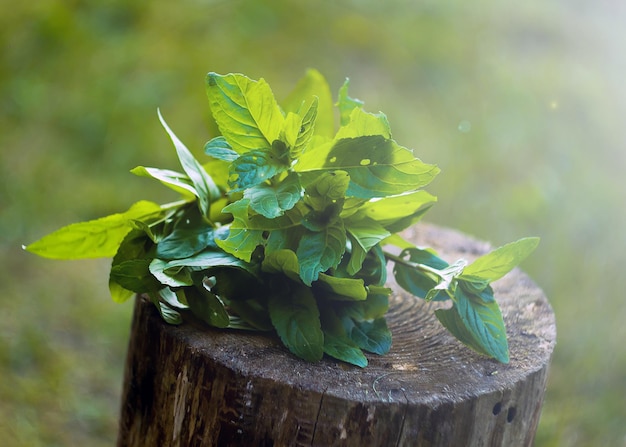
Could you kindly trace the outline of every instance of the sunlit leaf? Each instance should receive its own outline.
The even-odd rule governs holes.
[[[499,279],[510,271],[532,253],[539,243],[539,238],[535,237],[529,237],[504,245],[477,259],[465,268],[463,275],[473,279],[484,279],[492,282]]]
[[[342,126],[349,124],[351,114],[355,108],[363,108],[364,102],[358,99],[352,98],[348,95],[349,81],[347,77],[339,91],[337,105],[339,109],[340,113],[340,121]]]
[[[207,75],[207,93],[212,112],[222,135],[228,142],[234,151],[240,154],[253,150],[269,149],[273,141],[278,139],[283,123],[283,117],[279,107],[268,84],[262,79],[255,81],[241,74],[234,74],[220,75],[212,72]]]
[[[187,175],[171,170],[139,166],[131,170],[132,173],[138,176],[154,178],[166,186],[184,196],[190,196],[194,197],[198,195],[193,184]]]
[[[162,210],[160,206],[152,202],[146,201],[140,201],[131,206],[128,211],[89,221],[71,224],[49,234],[27,246],[23,249],[40,256],[56,259],[77,259],[107,257],[114,256],[120,244],[126,235],[133,227],[131,221],[153,219],[162,214]]]
[[[159,120],[173,142],[180,162],[183,169],[193,184],[198,198],[199,207],[204,216],[209,216],[210,205],[212,201],[220,196],[219,189],[212,179],[204,169],[202,165],[196,160],[192,154],[173,132],[169,127],[161,115],[160,111],[158,111]]]
[[[298,112],[302,110],[302,105],[316,97],[318,103],[316,107],[318,117],[315,124],[314,134],[323,136],[328,139],[332,138],[335,131],[333,103],[332,95],[329,87],[323,75],[314,69],[308,69],[306,74],[298,83],[294,89],[282,103],[283,109],[287,112]],[[305,119],[302,120],[304,125]]]

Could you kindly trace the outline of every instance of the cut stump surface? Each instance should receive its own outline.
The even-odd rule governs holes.
[[[128,354],[118,442],[118,446],[331,446],[527,446],[532,444],[540,415],[549,364],[556,340],[554,315],[543,292],[521,270],[517,269],[492,285],[506,322],[510,351],[510,363],[505,365],[477,354],[457,342],[435,318],[434,309],[441,305],[414,298],[397,286],[390,275],[388,284],[393,290],[387,320],[393,336],[392,350],[385,356],[368,355],[369,364],[364,370],[327,358],[316,364],[307,363],[290,354],[276,338],[262,334],[213,329],[190,322],[177,327],[164,324],[151,303],[137,297]],[[452,230],[421,223],[403,234],[415,244],[434,248],[442,258],[450,262],[462,257],[470,261],[490,250],[489,245]]]

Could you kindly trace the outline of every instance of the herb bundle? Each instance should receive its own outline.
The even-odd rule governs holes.
[[[385,320],[390,289],[386,287],[388,262],[394,263],[393,273],[398,284],[417,298],[451,302],[451,306],[435,311],[436,317],[460,341],[476,351],[506,363],[509,357],[505,326],[490,283],[504,276],[536,248],[538,238],[525,238],[492,251],[470,264],[461,259],[449,265],[431,249],[418,248],[397,234],[420,220],[437,198],[422,189],[438,174],[439,169],[416,158],[413,152],[394,141],[385,115],[365,112],[361,101],[348,96],[348,81],[340,88],[337,101],[339,128],[335,129],[335,111],[328,84],[319,73],[311,69],[280,106],[267,83],[238,74],[219,75],[209,72],[206,85],[211,111],[221,133],[205,145],[206,162],[200,163],[170,129],[159,112],[159,119],[174,144],[183,172],[140,166],[130,172],[158,180],[181,195],[181,200],[162,205],[146,201],[135,202],[126,212],[66,226],[25,247],[29,251],[45,257],[61,259],[113,257],[109,282],[112,299],[121,303],[135,294],[147,294],[167,323],[179,324],[187,311],[213,327],[275,332],[290,351],[308,362],[319,361],[324,354],[361,367],[368,365],[363,351],[384,355],[391,347],[391,335]]]

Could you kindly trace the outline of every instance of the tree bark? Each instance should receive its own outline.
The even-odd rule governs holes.
[[[414,298],[398,287],[391,276],[388,283],[393,290],[387,320],[393,335],[392,350],[385,356],[368,355],[369,365],[362,369],[327,358],[316,364],[307,363],[290,354],[276,338],[262,334],[213,329],[189,321],[177,327],[163,323],[152,305],[141,297],[137,297],[126,367],[118,446],[384,446],[528,446],[532,444],[540,415],[549,364],[556,338],[554,315],[543,292],[521,270],[517,269],[493,285],[506,324],[510,348],[510,363],[505,365],[476,354],[456,341],[435,318],[434,309],[441,305]],[[462,257],[470,261],[489,250],[489,246],[455,231],[421,223],[403,234],[416,244],[434,247],[445,260],[452,261]]]

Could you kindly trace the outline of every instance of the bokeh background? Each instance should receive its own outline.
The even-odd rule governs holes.
[[[110,302],[107,286],[109,260],[49,261],[24,252],[20,247],[64,225],[124,210],[142,197],[160,202],[174,199],[165,188],[127,172],[138,164],[177,169],[174,151],[156,117],[157,106],[182,140],[201,158],[203,144],[212,136],[204,85],[205,72],[242,72],[254,78],[264,77],[282,98],[310,66],[324,72],[335,92],[347,75],[351,78],[351,95],[366,101],[366,110],[386,112],[398,142],[415,150],[422,160],[438,164],[443,172],[428,189],[440,198],[426,219],[456,228],[497,245],[531,234],[543,238],[540,247],[523,267],[547,293],[557,315],[558,336],[544,409],[536,441],[537,446],[626,445],[626,306],[624,299],[626,112],[625,3],[613,0],[530,0],[525,2],[432,0],[347,1],[141,0],[78,0],[18,2],[0,0],[0,438],[4,446],[105,446],[114,444],[125,353],[132,307]]]

